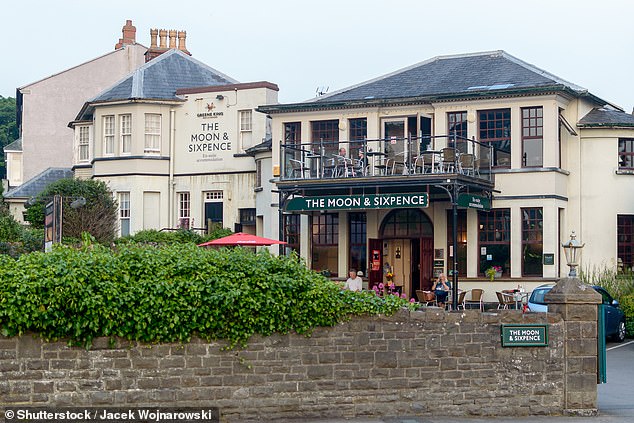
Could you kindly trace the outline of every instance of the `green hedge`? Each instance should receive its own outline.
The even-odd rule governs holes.
[[[634,337],[634,294],[631,294],[621,297],[620,302],[620,306],[624,312],[626,316],[626,333],[629,338]]]
[[[215,228],[211,233],[204,235],[199,234],[192,230],[181,229],[174,231],[145,230],[137,232],[133,235],[116,239],[115,244],[126,244],[132,242],[156,245],[163,244],[186,243],[191,243],[198,244],[230,235],[234,232],[226,228]]]
[[[190,244],[155,247],[124,243],[113,251],[99,245],[89,245],[80,250],[58,245],[53,252],[24,255],[17,260],[0,255],[0,334],[10,337],[33,331],[50,340],[66,338],[72,343],[89,346],[94,337],[118,337],[148,342],[187,342],[194,334],[206,339],[227,339],[232,346],[246,342],[251,335],[296,332],[308,335],[315,326],[333,326],[353,314],[391,314],[408,303],[394,296],[383,299],[371,293],[352,293],[309,270],[295,258],[276,257],[264,252],[256,254],[244,249],[206,249]]]

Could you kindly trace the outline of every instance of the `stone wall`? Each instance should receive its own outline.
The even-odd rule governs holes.
[[[290,335],[252,338],[245,349],[225,351],[223,343],[194,340],[188,344],[166,344],[152,345],[119,341],[111,348],[107,339],[97,339],[90,350],[68,346],[63,342],[46,342],[30,335],[14,338],[0,338],[0,406],[30,405],[35,406],[174,406],[219,407],[224,421],[270,420],[291,418],[414,415],[505,415],[562,414],[564,406],[564,323],[557,314],[522,314],[516,310],[482,314],[476,310],[448,313],[435,308],[415,312],[403,311],[392,317],[357,318],[333,328],[319,328],[309,337]],[[500,323],[549,323],[549,347],[501,347]]]

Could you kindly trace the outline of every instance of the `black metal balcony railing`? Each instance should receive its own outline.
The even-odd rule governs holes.
[[[440,174],[460,174],[492,181],[492,163],[496,163],[497,150],[492,145],[461,137],[460,136],[437,136],[398,138],[351,141],[331,141],[321,140],[309,143],[290,143],[282,144],[280,150],[280,180],[336,179],[341,178],[377,178],[393,176],[408,176]]]

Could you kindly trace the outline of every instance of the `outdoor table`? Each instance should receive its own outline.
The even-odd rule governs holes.
[[[311,160],[311,168],[313,163],[315,164],[316,172],[316,177],[321,180],[323,174],[322,167],[322,161],[324,157],[323,155],[319,154],[313,154],[315,153],[306,155],[306,159],[307,158]]]
[[[372,172],[372,176],[375,176],[376,164],[376,158],[379,157],[386,157],[387,155],[388,154],[378,151],[368,151],[367,154],[371,159]]]

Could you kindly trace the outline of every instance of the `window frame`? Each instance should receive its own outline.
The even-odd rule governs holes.
[[[311,121],[311,146],[314,152],[315,151],[319,153],[322,139],[324,144],[324,154],[329,155],[336,154],[339,149],[338,145],[339,141],[339,119],[329,119],[325,120]]]
[[[116,122],[115,115],[105,115],[102,117],[103,129],[104,151],[103,150],[104,156],[113,156],[115,153]],[[111,120],[110,124],[107,122]],[[108,151],[110,146],[110,151]]]
[[[127,155],[131,154],[132,150],[132,114],[128,113],[129,114],[120,114],[119,116],[120,126],[119,124],[120,132],[120,141],[121,155]],[[126,120],[130,120],[129,121],[128,127],[126,127]],[[126,151],[126,144],[129,147]]]
[[[367,275],[367,212],[348,212],[348,239],[349,245],[348,268],[353,268],[362,271],[366,277]],[[352,251],[360,251],[357,260],[353,259]]]
[[[522,207],[520,211],[522,218],[522,258],[521,262],[522,266],[522,276],[537,277],[543,277],[543,211],[543,207]],[[539,261],[541,264],[539,273],[527,273],[526,268],[526,262],[525,249],[531,245],[541,245],[541,256]],[[540,214],[539,218],[533,216],[533,213],[538,213]],[[530,218],[526,218],[527,214]]]
[[[623,269],[634,270],[634,215],[630,214],[619,214],[617,217],[617,237],[616,241],[617,247],[617,262],[620,258],[623,268]]]
[[[158,113],[145,113],[144,116],[145,125],[144,144],[144,153],[149,154],[160,154],[161,149],[162,137],[162,114]],[[158,117],[158,127],[148,127],[148,117]],[[151,140],[156,140],[156,145],[148,145],[148,140],[153,141]],[[150,144],[154,144],[152,141]]]
[[[178,192],[178,215],[179,227],[189,229],[191,225],[191,195],[189,191],[183,192]]]
[[[289,255],[291,251],[295,251],[299,256],[300,252],[301,230],[301,215],[297,214],[283,214],[283,227],[284,239],[287,243],[285,246],[286,255]]]
[[[119,191],[117,194],[118,203],[119,207],[119,228],[120,236],[125,236],[130,235],[131,231],[131,197],[129,191]],[[127,221],[127,231],[124,232],[122,222]]]
[[[486,268],[482,268],[483,259],[482,258],[482,247],[503,245],[508,249],[508,256],[506,260],[502,265],[502,272],[503,276],[510,276],[512,264],[511,259],[511,208],[496,208],[486,212],[482,211],[478,211],[478,250],[479,254],[478,267],[478,275],[484,278],[486,269],[494,265],[500,265],[498,260],[493,260],[488,264]],[[500,234],[499,240],[495,238],[498,238],[496,233]],[[485,256],[489,254],[488,250]]]
[[[362,117],[360,118],[354,118],[348,119],[348,134],[350,143],[349,152],[349,157],[354,158],[359,157],[359,151],[363,151],[364,143],[367,138],[367,117]]]
[[[330,213],[316,214],[311,217],[311,237],[310,237],[312,256],[311,265],[311,269],[321,271],[328,270],[333,277],[338,277],[338,249],[339,243],[338,239],[339,231],[339,213]],[[319,269],[315,269],[315,256],[317,248],[322,249],[332,249],[335,251],[336,263],[333,268]]]
[[[90,162],[90,153],[91,135],[90,126],[86,125],[78,126],[78,163],[86,163]],[[84,152],[86,158],[82,157]]]
[[[458,210],[457,241],[457,245],[460,251],[465,253],[458,255],[458,275],[461,277],[465,277],[467,273],[467,250],[468,240],[467,236],[468,232],[467,227],[467,210]],[[449,209],[447,213],[447,270],[450,275],[453,268],[453,263],[456,253],[453,249],[453,210]]]
[[[626,171],[634,171],[634,138],[623,138],[618,138],[618,169]],[[628,156],[631,164],[630,166],[626,166],[626,160],[623,159]]]
[[[543,151],[544,146],[543,137],[543,106],[533,106],[531,107],[524,107],[520,109],[521,119],[522,159],[522,168],[538,168],[543,167],[544,152]],[[526,143],[535,142],[539,140],[540,150],[540,160],[539,164],[527,164],[527,160]],[[530,116],[532,110],[536,111],[536,116]],[[525,112],[529,112],[529,115],[525,116]],[[530,133],[534,130],[534,134]],[[526,133],[528,130],[528,136]]]
[[[508,151],[499,148],[493,145],[494,149],[491,166],[493,168],[501,168],[503,169],[511,167],[512,147],[512,123],[511,108],[503,108],[499,109],[477,110],[478,120],[478,128],[479,142],[487,144],[491,144],[508,143]],[[502,165],[498,164],[499,159],[498,155],[500,151],[508,155],[508,164]],[[497,131],[506,131],[509,133],[498,136]],[[497,118],[499,113],[503,114],[501,118]],[[494,136],[488,137],[492,130]],[[487,114],[486,119],[483,119],[483,114]],[[484,124],[487,128],[482,128]],[[492,116],[492,120],[488,118]]]
[[[467,153],[468,147],[466,140],[468,137],[468,128],[467,111],[456,111],[454,112],[447,112],[447,132],[449,139],[453,141],[455,147],[462,153]]]
[[[253,110],[251,109],[238,110],[239,133],[240,135],[240,146],[242,152],[249,148],[253,146]],[[248,143],[246,142],[248,137]]]

